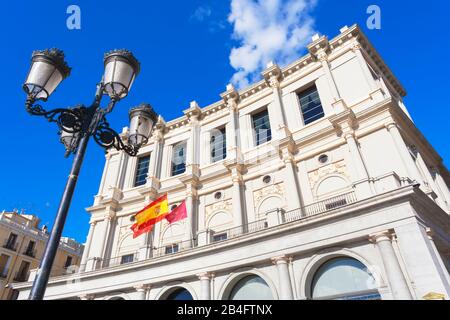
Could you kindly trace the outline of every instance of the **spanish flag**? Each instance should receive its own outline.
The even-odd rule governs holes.
[[[133,232],[133,239],[144,233],[151,231],[153,227],[153,225],[162,220],[166,217],[169,212],[169,207],[167,198],[167,194],[154,201],[135,215],[136,223],[130,228]]]

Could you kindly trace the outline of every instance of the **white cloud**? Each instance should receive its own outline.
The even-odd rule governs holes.
[[[231,80],[237,87],[243,87],[256,80],[260,77],[260,73],[269,61],[274,61],[282,66],[296,59],[310,41],[312,35],[317,32],[314,29],[314,19],[311,14],[311,10],[315,7],[317,0],[231,0],[231,11],[227,21],[234,26],[232,38],[238,42],[239,46],[232,48],[230,55],[230,64],[236,71]]]
[[[190,18],[191,20],[195,20],[201,22],[211,16],[212,12],[211,8],[208,6],[201,6],[197,8],[191,16]]]

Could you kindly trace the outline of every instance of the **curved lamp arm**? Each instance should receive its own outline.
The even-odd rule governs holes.
[[[128,144],[125,144],[119,134],[109,126],[109,124],[106,119],[102,117],[99,123],[96,127],[96,129],[93,135],[94,140],[101,146],[107,150],[113,147],[118,150],[122,150],[131,156],[137,156],[140,146],[136,146]]]

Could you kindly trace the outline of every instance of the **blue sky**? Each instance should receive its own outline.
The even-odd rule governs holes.
[[[0,81],[3,97],[1,104],[3,142],[0,160],[0,210],[25,209],[25,212],[39,215],[44,223],[51,226],[72,161],[63,157],[63,146],[59,143],[55,125],[27,114],[24,109],[25,96],[21,88],[29,67],[32,50],[53,47],[64,49],[73,74],[63,82],[47,103],[48,108],[71,106],[80,103],[90,103],[103,71],[103,53],[113,48],[129,48],[141,62],[142,69],[129,96],[118,104],[108,119],[117,131],[128,124],[127,109],[142,102],[149,102],[167,120],[180,116],[194,99],[202,106],[215,102],[230,80],[251,81],[268,58],[272,57],[282,61],[304,54],[304,44],[311,31],[334,37],[344,25],[359,24],[408,92],[405,102],[417,126],[448,164],[450,153],[448,132],[450,68],[447,62],[450,36],[450,4],[446,1],[431,0],[420,6],[410,1],[318,0],[313,3],[309,1],[271,1],[272,6],[258,12],[261,7],[253,6],[254,16],[262,18],[254,23],[245,14],[252,4],[252,0],[233,0],[234,8],[231,12],[231,1],[127,1],[50,0],[32,1],[5,1],[0,14],[1,47],[6,59],[2,66]],[[65,228],[64,234],[84,243],[88,229],[89,216],[84,209],[92,204],[100,182],[104,161],[104,151],[91,140]],[[267,27],[262,21],[280,26],[275,30],[304,31],[306,36],[292,39],[290,47],[282,43],[275,46],[270,37],[263,37]],[[81,30],[69,30],[66,26],[66,8],[74,3],[81,8]],[[375,4],[381,8],[381,30],[367,30],[367,6]],[[292,13],[293,8],[298,8],[298,14],[288,19],[266,16],[271,10]],[[245,43],[252,45],[256,43],[261,48],[245,56]],[[306,10],[293,5],[307,3]],[[274,41],[281,40],[275,33]]]

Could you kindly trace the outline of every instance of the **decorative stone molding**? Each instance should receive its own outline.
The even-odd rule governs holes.
[[[292,261],[292,257],[291,256],[287,256],[283,255],[284,256],[280,256],[272,258],[271,259],[272,263],[276,265],[281,264],[287,264],[291,262]]]
[[[340,160],[321,167],[315,170],[308,173],[309,181],[311,187],[312,187],[313,191],[317,185],[324,177],[334,174],[340,175],[344,177],[348,180],[350,180],[350,175],[348,169],[344,160]]]
[[[392,241],[395,235],[394,233],[388,230],[386,230],[378,233],[370,234],[369,237],[369,241],[372,243],[377,243],[383,241]]]
[[[240,95],[236,89],[232,84],[228,84],[226,88],[227,90],[223,93],[220,95],[225,103],[231,111],[237,109],[237,105],[240,99]]]
[[[80,300],[94,300],[95,296],[94,294],[85,294],[78,296]]]
[[[354,113],[351,109],[347,109],[337,114],[333,115],[328,118],[332,125],[335,129],[338,136],[340,136],[345,132],[353,132],[358,126],[358,121],[355,114]]]
[[[281,68],[276,64],[272,62],[270,62],[267,67],[267,69],[262,72],[262,75],[270,87],[274,88],[278,88],[280,87],[280,83],[282,80],[283,75],[282,74]]]
[[[254,191],[254,203],[257,204],[264,198],[270,195],[277,195],[281,197],[282,198],[284,198],[285,192],[284,186],[281,182],[277,184],[273,184],[269,186],[262,188],[258,190]]]
[[[227,199],[227,200],[220,201],[213,204],[211,204],[205,207],[205,222],[208,221],[211,216],[215,213],[220,211],[224,211],[229,213],[233,212],[232,207],[233,209],[233,204],[231,199]]]
[[[313,57],[317,60],[321,61],[327,61],[328,57],[328,52],[330,52],[330,47],[328,39],[326,36],[321,36],[310,44],[309,46],[308,44],[308,50]]]
[[[199,280],[211,280],[215,275],[214,273],[208,272],[201,272],[203,273],[199,273],[195,275],[197,276]]]
[[[139,292],[143,292],[148,291],[151,287],[151,285],[149,284],[139,284],[132,287],[134,288],[134,289]]]
[[[202,110],[201,109],[196,101],[192,101],[190,104],[190,108],[184,111],[184,113],[189,120],[190,123],[194,125],[197,124],[198,124],[198,120],[199,120],[202,114]]]

